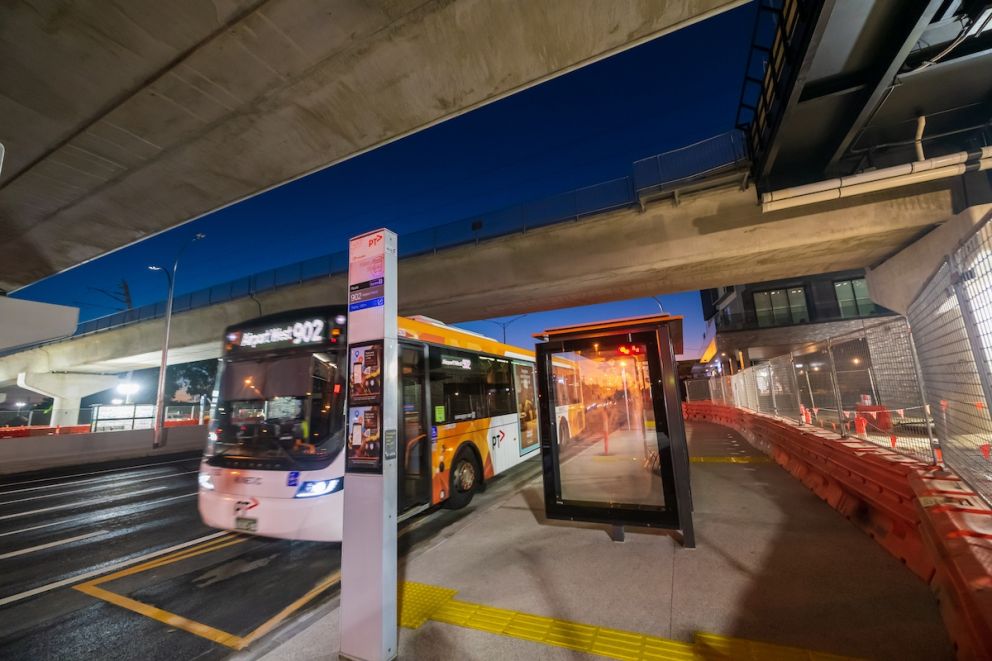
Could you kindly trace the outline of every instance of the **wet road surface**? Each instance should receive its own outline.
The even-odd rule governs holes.
[[[291,627],[294,619],[337,595],[340,544],[286,541],[217,532],[201,523],[196,508],[198,455],[188,454],[0,477],[0,659],[81,658],[158,660],[224,658],[240,647],[249,650],[282,628]],[[434,510],[400,523],[399,554],[435,537],[440,531],[540,473],[539,461],[528,461],[497,478],[462,511]]]

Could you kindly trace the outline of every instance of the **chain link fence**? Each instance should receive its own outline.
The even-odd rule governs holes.
[[[897,451],[926,463],[934,462],[934,441],[931,422],[927,416],[908,323],[902,318],[866,323],[862,329],[810,347],[802,352],[786,354],[742,370],[733,375],[708,380],[687,382],[687,401],[707,400],[734,406],[808,425],[813,425]]]
[[[992,395],[990,364],[992,353],[992,230],[987,221],[941,264],[910,307],[908,314],[911,323],[929,405],[945,461],[987,500],[992,501],[992,458],[989,453],[992,440],[992,419],[989,412]]]
[[[708,388],[691,381],[687,386],[688,401],[707,399],[806,424],[812,424],[890,448],[927,463],[946,463],[986,500],[992,503],[992,262],[992,216],[988,216],[957,249],[943,260],[909,307],[907,317],[866,324],[857,331],[741,371],[731,377],[732,384],[729,390],[722,383],[727,377],[707,382]]]

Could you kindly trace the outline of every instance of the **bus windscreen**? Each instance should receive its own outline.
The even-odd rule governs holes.
[[[339,352],[290,356],[276,356],[258,360],[234,360],[223,363],[220,379],[221,384],[215,419],[211,421],[210,440],[206,454],[260,458],[289,458],[293,460],[330,461],[342,450],[344,439],[344,391],[342,374],[338,364]]]

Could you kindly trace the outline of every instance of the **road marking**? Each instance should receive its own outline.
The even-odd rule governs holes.
[[[103,534],[109,532],[106,530],[99,530],[99,531],[88,533],[65,539],[51,542],[20,550],[7,553],[0,555],[0,560],[2,560],[27,554],[36,551],[47,549]]]
[[[106,572],[108,568],[101,568],[80,574],[55,582],[0,599],[0,606],[18,601],[62,587],[68,586],[100,575]],[[177,551],[222,536],[229,534],[225,532],[218,532],[195,539],[118,563],[116,567],[125,567],[163,556]]]
[[[119,476],[108,476],[83,480],[79,480],[70,482],[53,484],[22,488],[5,491],[0,491],[0,496],[18,493],[48,489],[55,489],[69,487],[74,487],[79,485],[97,483],[97,486],[105,485],[109,487],[117,482],[126,480],[128,475],[121,475]],[[179,474],[177,473],[170,473],[161,477],[166,477]]]
[[[250,540],[249,536],[236,536],[230,533],[218,533],[219,537],[177,552],[139,565],[126,568],[74,586],[76,590],[163,623],[171,627],[183,630],[234,650],[243,650],[255,641],[269,633],[305,605],[327,590],[340,583],[340,571],[332,572],[307,592],[243,637],[235,635],[185,617],[113,592],[100,586],[115,580],[232,546]]]
[[[88,505],[113,502],[125,499],[170,489],[164,486],[141,490],[106,498],[100,498],[69,503],[32,510],[24,512],[19,512],[0,516],[0,520],[5,520],[65,509],[84,507]]]
[[[59,520],[45,524],[38,525],[12,531],[0,533],[0,537],[22,533],[59,525],[65,525],[69,526],[73,525],[72,521],[74,517],[69,517],[71,518]],[[196,492],[146,502],[145,505],[154,505],[179,499],[197,495]],[[89,517],[89,515],[77,515],[76,519],[80,516],[85,516]],[[87,523],[84,519],[83,524]]]
[[[132,470],[137,468],[141,468],[168,465],[178,463],[183,463],[193,461],[200,462],[200,457],[192,457],[187,459],[175,460],[124,467],[67,475],[5,483],[0,484],[0,488],[11,486],[63,479],[68,478],[122,471]],[[52,487],[57,485],[48,485]]]
[[[40,529],[58,525],[61,525],[65,523],[64,521],[56,521],[51,523],[43,524],[39,525],[17,530],[0,533],[0,537],[7,536]]]
[[[78,591],[161,622],[173,628],[180,629],[233,649],[240,649],[239,645],[241,638],[215,628],[163,610],[152,606],[89,584],[74,586]]]
[[[256,640],[268,634],[286,619],[298,610],[325,591],[336,585],[340,582],[340,571],[334,571],[304,595],[296,600],[270,619],[241,639],[238,649],[243,649]]]
[[[187,475],[200,472],[195,470],[165,475],[131,480],[124,484],[113,486],[105,484],[92,486],[73,490],[27,497],[18,499],[0,502],[0,506],[40,499],[56,497],[77,493],[81,493],[96,490],[102,488],[111,489],[133,484]],[[14,492],[0,493],[1,496]],[[62,485],[65,486],[75,486],[73,485]]]

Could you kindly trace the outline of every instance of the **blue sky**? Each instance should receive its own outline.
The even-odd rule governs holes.
[[[94,289],[111,289],[126,278],[137,306],[166,298],[165,278],[146,269],[149,264],[170,263],[181,244],[198,231],[208,236],[188,249],[180,266],[176,292],[187,292],[285,264],[345,249],[348,237],[383,225],[403,234],[629,174],[635,160],[733,129],[755,7],[747,5],[625,52],[240,203],[19,290],[15,296],[81,307],[81,320],[110,314],[118,304]],[[529,315],[509,327],[508,340],[531,346],[531,334],[549,326],[657,311],[651,298]],[[665,309],[686,315],[686,343],[689,356],[699,349],[702,324],[698,293],[665,295]],[[498,338],[502,332],[497,325],[479,322],[467,326]]]

